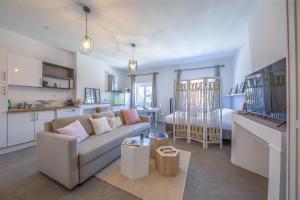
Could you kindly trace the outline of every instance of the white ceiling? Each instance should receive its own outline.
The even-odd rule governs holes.
[[[88,18],[88,35],[94,39],[94,50],[93,55],[108,62],[111,66],[120,67],[127,67],[128,60],[131,56],[131,50],[128,43],[136,43],[136,58],[141,66],[148,66],[166,61],[184,59],[191,57],[203,57],[208,55],[226,52],[232,52],[238,48],[244,33],[244,28],[257,0],[86,0],[79,1],[67,0],[0,0],[0,27],[26,35],[60,48],[76,52],[79,46],[79,42],[84,33],[84,27],[85,17],[82,8],[83,3],[91,8],[91,13]],[[48,25],[48,29],[43,27]]]

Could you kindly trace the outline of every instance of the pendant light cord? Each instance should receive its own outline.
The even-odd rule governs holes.
[[[134,46],[133,48],[133,61],[134,59]]]
[[[130,44],[133,49],[132,54],[132,60],[134,60],[134,53],[135,45],[136,44],[132,43]]]
[[[87,11],[85,12],[86,14],[86,38],[87,36]]]

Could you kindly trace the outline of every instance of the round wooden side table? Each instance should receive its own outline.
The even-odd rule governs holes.
[[[179,157],[180,151],[174,147],[172,146],[160,146],[160,147],[156,149],[156,168],[162,176],[176,176],[179,170]],[[175,152],[167,153],[162,152],[161,149],[165,148],[169,148],[168,147],[176,150]]]

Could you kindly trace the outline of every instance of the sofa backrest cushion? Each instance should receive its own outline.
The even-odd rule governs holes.
[[[47,132],[53,132],[53,129],[52,122],[47,122],[45,123],[44,124],[44,130]]]
[[[134,109],[130,110],[123,110],[121,111],[126,125],[132,125],[130,124],[140,123],[141,121],[141,120],[138,115],[137,111]]]
[[[84,128],[78,120],[76,120],[76,121],[62,128],[56,129],[57,132],[64,135],[68,135],[71,136],[76,137],[78,143],[79,143],[84,140],[89,136]]]
[[[90,120],[92,124],[95,134],[97,135],[112,131],[112,129],[109,124],[108,121],[107,117],[103,117],[95,119],[90,118]]]
[[[125,120],[124,119],[121,111],[116,111],[115,114],[115,116],[120,118],[123,125],[124,123],[125,125]]]
[[[105,111],[107,112],[102,112],[93,114],[92,117],[94,119],[105,117],[110,117],[110,118],[115,116],[115,112],[113,111]]]
[[[113,130],[119,127],[123,126],[123,124],[120,118],[121,117],[116,116],[118,117],[108,118],[107,119],[109,124],[112,130]]]
[[[93,117],[90,115],[84,115],[80,116],[69,117],[61,118],[57,118],[52,120],[52,125],[54,133],[55,132],[57,132],[57,129],[62,128],[68,125],[77,120],[79,121],[89,135],[95,135],[94,130],[91,123],[89,119],[89,118]]]

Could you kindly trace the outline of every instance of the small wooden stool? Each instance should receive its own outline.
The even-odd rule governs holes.
[[[161,146],[167,146],[168,144],[168,136],[165,132],[164,135],[165,133],[165,138],[157,138],[152,136],[150,132],[149,136],[150,140],[150,157],[154,159],[155,159],[156,155],[156,149]]]
[[[156,168],[162,176],[176,176],[179,170],[179,150],[172,146],[160,146],[160,147],[156,149]],[[168,147],[176,150],[176,152],[169,153],[165,153],[160,150],[163,148],[168,148]]]

